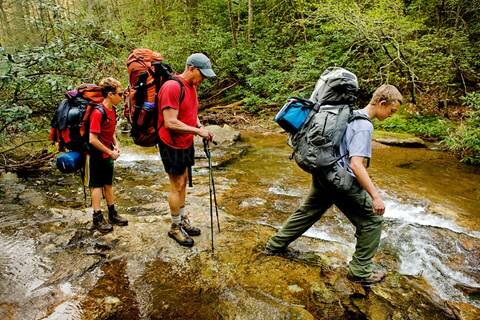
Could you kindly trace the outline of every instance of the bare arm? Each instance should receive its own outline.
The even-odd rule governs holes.
[[[190,126],[179,120],[178,119],[178,110],[171,108],[167,108],[163,110],[164,122],[167,129],[179,132],[190,133],[196,134],[208,140],[213,140],[213,135],[208,131],[202,127],[200,128]],[[197,117],[197,119],[197,125],[199,122]]]
[[[115,133],[113,136],[113,144],[114,150],[115,150],[119,152],[120,148],[119,150],[119,144]]]
[[[350,166],[358,181],[364,190],[365,189],[372,198],[373,204],[374,213],[378,215],[383,215],[385,210],[385,206],[381,197],[377,189],[374,185],[363,163],[364,157],[354,156],[350,160]]]
[[[111,150],[108,148],[102,143],[100,141],[98,138],[98,134],[94,133],[89,133],[89,142],[98,150],[107,154],[114,160],[116,160],[119,156],[119,152],[116,150]],[[114,142],[115,140],[117,138],[114,138]]]
[[[197,128],[205,127],[201,124],[201,123],[197,115]]]

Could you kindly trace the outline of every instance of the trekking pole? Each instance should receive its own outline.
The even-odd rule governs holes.
[[[217,200],[216,195],[215,182],[214,182],[212,165],[211,162],[211,154],[210,149],[208,143],[207,144],[208,155],[209,169],[209,179],[211,182],[213,194],[217,223],[218,230],[220,233],[220,226],[219,217]],[[214,141],[211,142],[215,145],[217,145],[218,144]]]
[[[218,230],[219,233],[220,231],[220,226],[218,208],[216,194],[215,184],[213,176],[213,172],[211,164],[211,156],[209,159],[209,168],[212,186],[214,200],[216,215]]]
[[[210,213],[211,225],[210,223],[211,231],[211,239],[212,255],[214,252],[214,241],[213,222],[213,218],[212,197],[212,183],[211,166],[211,162],[210,151],[207,139],[203,139],[204,149],[204,151],[208,160],[209,166],[209,197],[210,209]]]

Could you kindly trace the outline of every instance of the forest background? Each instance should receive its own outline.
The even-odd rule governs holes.
[[[387,130],[412,133],[427,138],[436,139],[465,162],[480,166],[480,0],[167,0],[0,0],[0,139],[3,145],[16,136],[49,128],[49,121],[67,89],[82,83],[93,83],[105,76],[114,76],[127,83],[125,60],[131,49],[145,47],[159,51],[176,71],[182,71],[187,56],[194,52],[205,52],[211,59],[218,77],[201,85],[201,100],[204,107],[240,102],[244,111],[269,117],[291,96],[308,97],[322,71],[329,66],[342,66],[356,73],[360,81],[359,105],[365,104],[375,88],[386,82],[398,87],[404,95],[406,102],[398,114],[376,126]]]

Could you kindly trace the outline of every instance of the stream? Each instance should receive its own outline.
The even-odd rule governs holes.
[[[381,244],[375,260],[390,270],[388,281],[371,292],[347,283],[343,276],[355,245],[354,228],[334,206],[309,230],[290,246],[302,254],[297,260],[262,256],[261,251],[266,240],[301,203],[309,188],[310,177],[289,160],[290,151],[284,135],[273,133],[265,134],[245,131],[237,144],[212,150],[216,188],[223,230],[215,235],[215,257],[210,251],[208,168],[201,149],[197,148],[198,159],[194,174],[194,188],[188,190],[187,203],[193,221],[200,225],[203,232],[192,249],[180,248],[165,235],[170,222],[167,202],[168,182],[156,150],[125,144],[117,164],[114,184],[118,207],[130,221],[130,225],[105,236],[90,232],[90,211],[84,208],[83,190],[78,175],[63,175],[56,170],[26,177],[4,174],[0,178],[0,319],[299,319],[322,318],[381,319],[401,315],[420,320],[426,313],[433,319],[474,319],[480,315],[480,170],[459,163],[447,153],[428,149],[409,149],[375,144],[369,173],[385,198],[386,209]],[[395,287],[404,293],[405,304],[418,299],[421,306],[414,311],[394,298]],[[368,309],[368,303],[355,300],[370,301],[373,294],[384,299],[377,311]],[[342,296],[350,297],[351,303],[339,303]]]

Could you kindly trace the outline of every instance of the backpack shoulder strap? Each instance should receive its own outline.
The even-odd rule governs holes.
[[[170,79],[175,81],[179,84],[180,88],[180,93],[179,106],[182,103],[185,97],[185,90],[183,82],[175,76],[171,76],[173,77]]]
[[[102,116],[101,123],[102,125],[107,119],[108,118],[105,110],[101,104],[94,104],[93,107],[93,109],[95,109],[101,112]],[[114,106],[113,105],[113,109],[116,115],[116,110]]]
[[[352,113],[349,118],[348,121],[349,123],[356,120],[366,120],[372,123],[371,119],[366,115],[361,113]]]
[[[86,122],[90,120],[91,115],[94,110],[98,110],[101,114],[102,115],[101,124],[102,124],[106,121],[107,117],[107,116],[106,112],[101,104],[91,103],[90,106],[89,111],[88,109],[84,117],[84,121]]]

